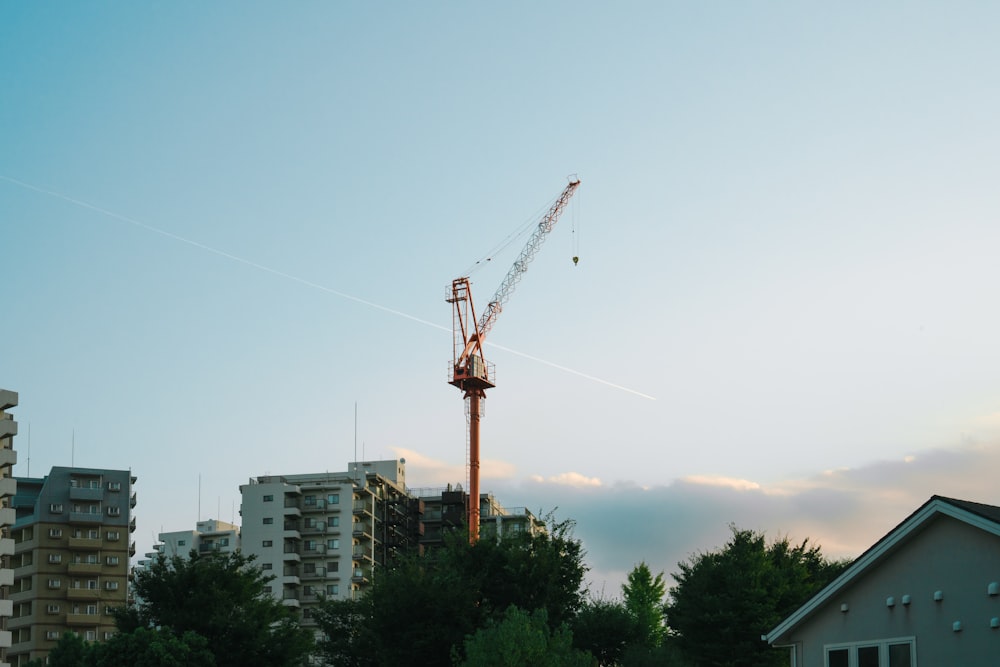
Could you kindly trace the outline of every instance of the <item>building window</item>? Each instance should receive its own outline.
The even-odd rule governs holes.
[[[274,498],[274,496],[270,494],[263,496],[263,502],[273,502]]]
[[[51,630],[46,632],[46,639],[51,640],[58,640],[60,637],[60,631],[51,631]]]
[[[121,483],[119,482],[108,482],[108,483],[107,487],[109,491],[120,491],[121,489]]]
[[[62,528],[50,528],[48,532],[49,537],[54,538],[58,538],[62,537]]]
[[[272,563],[262,563],[261,568],[263,570],[271,570],[273,566],[272,567]]]
[[[62,559],[62,554],[49,554],[48,558],[48,562],[54,564],[61,563]]]
[[[186,544],[186,540],[178,540],[177,545],[180,546],[185,546]]]
[[[107,512],[109,516],[120,516],[121,512],[120,508],[118,507],[108,507]]]
[[[59,503],[51,503],[50,506],[50,513],[61,513],[65,510],[63,504]]]
[[[310,552],[315,551],[317,546],[315,540],[304,540],[304,547],[305,551]]]
[[[272,517],[264,517],[263,520],[263,524],[265,525],[269,525],[273,524],[273,520],[274,521]]]
[[[272,592],[272,586],[265,586],[263,590],[264,593],[271,594]]]
[[[335,596],[339,594],[339,584],[328,584],[326,588],[327,590],[327,594]]]
[[[330,549],[335,549],[333,550],[339,549],[339,539],[329,539],[327,542],[327,547]]]
[[[335,573],[339,571],[339,563],[336,561],[328,561],[327,564],[327,573]]]
[[[303,501],[304,506],[308,507],[312,507],[316,506],[316,497],[313,495],[305,495]]]
[[[60,611],[60,606],[57,604],[48,604],[45,611],[49,614],[58,614]]]
[[[221,538],[219,541],[219,545],[224,547],[229,546],[229,538]]]
[[[329,517],[328,522],[331,527],[339,527],[339,516]]]
[[[119,556],[107,556],[106,561],[107,565],[113,566],[117,566],[119,563]]]
[[[339,494],[330,494],[327,496],[327,500],[328,504],[339,504]]]
[[[107,534],[107,540],[112,541],[116,541],[120,539],[120,531],[108,531]]]
[[[915,667],[915,638],[897,638],[899,639],[879,640],[827,646],[825,650],[826,656],[825,667]]]
[[[57,589],[61,587],[61,582],[58,578],[54,578],[48,580],[47,584],[49,589]]]
[[[303,563],[303,574],[314,574],[316,569],[315,563]]]
[[[106,590],[112,590],[110,591],[118,590],[119,586],[119,582],[115,581],[107,581],[105,585]]]
[[[273,545],[273,541],[271,540],[263,540],[262,542],[262,546],[266,548],[267,547],[272,547]]]
[[[88,641],[96,641],[97,637],[97,632],[93,630],[88,630],[85,634],[85,639]]]

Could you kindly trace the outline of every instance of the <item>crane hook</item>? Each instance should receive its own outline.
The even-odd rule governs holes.
[[[573,256],[572,259],[575,267],[577,265],[579,261],[579,257],[577,256]]]

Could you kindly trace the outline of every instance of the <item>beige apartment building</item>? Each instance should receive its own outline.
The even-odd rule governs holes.
[[[10,596],[10,591],[14,578],[11,560],[14,554],[14,542],[11,536],[11,531],[15,521],[15,514],[12,505],[17,486],[12,471],[17,459],[13,444],[14,437],[17,433],[17,424],[9,410],[18,405],[18,396],[16,392],[0,389],[0,667],[8,667],[7,654],[11,645],[10,618],[13,612],[13,603]]]
[[[74,632],[89,641],[108,639],[115,630],[111,609],[126,605],[130,557],[135,554],[135,545],[131,538],[136,526],[132,512],[137,502],[133,489],[136,479],[129,471],[54,466],[44,478],[17,477],[17,492],[12,501],[16,516],[12,532],[14,547],[11,598],[13,613],[8,626],[13,638],[7,654],[9,664],[18,667],[33,659],[45,658],[64,632]]]

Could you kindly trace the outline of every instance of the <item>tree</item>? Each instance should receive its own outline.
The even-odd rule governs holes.
[[[302,665],[312,647],[312,634],[301,628],[290,610],[272,598],[265,588],[270,579],[253,562],[253,558],[237,553],[211,553],[204,556],[193,550],[188,558],[158,556],[148,569],[137,572],[134,584],[138,604],[134,607],[116,610],[116,619],[120,632],[135,633],[141,628],[161,628],[180,638],[191,632],[205,639],[213,655],[217,667],[247,667],[253,665],[273,667],[290,667]]]
[[[573,641],[576,648],[590,653],[601,667],[621,665],[627,648],[638,643],[640,636],[640,628],[636,619],[629,611],[622,602],[598,599],[589,601],[582,606],[572,622]]]
[[[493,620],[464,641],[465,659],[459,660],[457,650],[453,652],[458,667],[590,667],[592,661],[588,654],[572,648],[572,634],[565,625],[554,631],[550,630],[547,614],[543,608],[530,613],[511,605],[499,621]]]
[[[843,570],[847,563],[831,562],[823,558],[819,548],[810,545],[808,539],[797,545],[791,545],[786,537],[768,545],[763,534],[731,526],[732,538],[721,550],[697,555],[678,565],[680,571],[673,576],[677,584],[670,589],[670,599],[666,612],[671,638],[685,657],[696,667],[768,667],[787,664],[787,652],[771,648],[760,638]]]
[[[77,633],[64,632],[57,643],[49,653],[47,663],[43,660],[38,661],[39,666],[46,664],[52,667],[85,667],[89,646]]]
[[[450,667],[454,647],[461,655],[465,640],[492,621],[499,623],[512,605],[529,613],[543,609],[550,633],[554,633],[575,615],[582,603],[583,555],[581,544],[571,536],[572,522],[551,522],[548,534],[532,535],[525,533],[498,540],[482,539],[472,546],[461,532],[450,535],[443,545],[422,556],[412,555],[399,558],[392,569],[379,570],[367,594],[352,608],[333,602],[323,603],[318,622],[325,636],[319,643],[326,659],[333,665],[411,665]]]
[[[376,664],[370,651],[366,650],[365,638],[369,633],[366,624],[366,603],[353,599],[326,600],[313,611],[313,618],[321,635],[316,645],[316,655],[328,665],[335,667],[372,667]]]
[[[134,667],[216,667],[216,662],[205,638],[193,632],[188,632],[179,637],[168,630],[140,628],[130,633],[118,633],[105,642],[91,644],[87,667],[120,667],[125,664]]]
[[[654,648],[660,645],[665,635],[664,614],[664,600],[666,588],[662,572],[653,577],[648,565],[641,561],[627,576],[627,582],[621,586],[625,608],[636,621],[639,631],[638,642],[647,647]]]

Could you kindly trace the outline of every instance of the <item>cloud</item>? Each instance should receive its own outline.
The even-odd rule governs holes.
[[[521,483],[509,483],[489,489],[503,502],[522,505],[542,514],[555,509],[557,519],[573,519],[588,557],[590,589],[596,594],[617,595],[628,571],[642,560],[656,572],[675,573],[678,563],[724,545],[730,536],[730,525],[765,532],[770,540],[786,536],[795,543],[809,538],[829,558],[855,558],[932,496],[941,495],[1000,505],[993,475],[1000,466],[1000,447],[972,445],[956,449],[930,449],[889,461],[875,461],[863,466],[823,471],[807,477],[764,482],[706,474],[690,475],[662,485],[644,488],[627,479],[610,484],[567,484],[537,476]],[[567,480],[597,480],[578,473],[555,476]]]
[[[407,476],[409,482],[417,480],[420,486],[432,487],[458,483],[466,484],[467,472],[463,465],[451,463],[429,457],[414,450],[400,447],[390,447],[397,457],[406,459]],[[516,467],[508,462],[489,459],[484,459],[481,463],[481,478],[482,482],[511,479],[516,475]]]
[[[545,478],[539,475],[531,475],[530,481],[540,484],[552,484],[556,485],[582,488],[593,487],[600,487],[602,484],[600,479],[596,477],[588,477],[576,472],[565,472]]]

